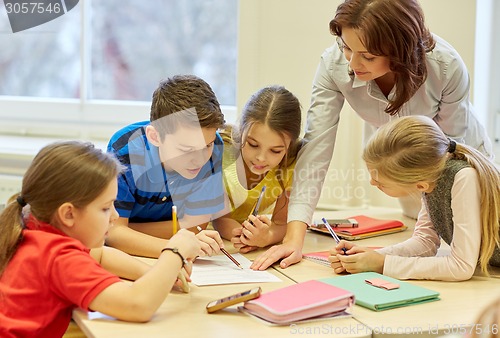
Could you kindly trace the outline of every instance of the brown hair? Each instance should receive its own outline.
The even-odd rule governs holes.
[[[93,144],[74,141],[58,142],[46,146],[40,150],[25,173],[22,183],[22,189],[18,198],[11,201],[0,215],[0,276],[22,240],[22,212],[25,202],[29,207],[29,212],[38,220],[56,225],[57,221],[54,216],[59,206],[66,202],[70,202],[79,208],[85,207],[101,194],[107,186],[122,170],[122,166],[113,156],[95,148]]]
[[[390,62],[390,70],[395,73],[396,82],[394,99],[390,101],[385,110],[388,114],[393,115],[397,114],[405,103],[410,99],[427,78],[426,53],[432,50],[435,46],[435,40],[425,24],[423,11],[417,0],[346,0],[338,6],[334,19],[329,24],[331,33],[336,36],[341,37],[343,27],[357,30],[364,45],[370,54],[387,57]]]
[[[272,130],[279,134],[284,138],[284,135],[289,136],[291,140],[290,145],[282,161],[279,166],[279,169],[285,169],[294,161],[301,146],[300,136],[301,128],[301,107],[299,101],[295,95],[294,95],[283,86],[273,85],[261,89],[252,95],[244,106],[240,120],[239,127],[232,130],[232,139],[236,145],[244,145],[246,136],[251,127],[256,123],[266,125]]]
[[[394,120],[381,127],[368,142],[363,152],[363,159],[367,165],[385,177],[394,182],[403,185],[414,184],[419,181],[436,182],[444,171],[447,159],[453,158],[466,161],[473,168],[477,171],[481,194],[480,198],[481,212],[481,225],[482,239],[479,260],[481,269],[487,276],[489,261],[496,247],[500,245],[499,223],[500,219],[500,172],[496,166],[477,150],[464,144],[457,143],[453,154],[448,152],[450,141],[444,133],[432,119],[424,116],[406,116]]]
[[[193,75],[176,75],[161,82],[153,94],[150,115],[150,120],[155,127],[159,132],[162,139],[164,138],[165,134],[174,132],[179,124],[188,124],[195,125],[205,128],[221,128],[224,124],[224,116],[222,112],[216,96],[209,84],[200,78]],[[159,123],[160,119],[164,121],[166,116],[169,116],[168,123]]]

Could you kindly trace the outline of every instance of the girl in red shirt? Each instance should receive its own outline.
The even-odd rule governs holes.
[[[39,152],[25,174],[20,195],[8,205],[0,215],[0,324],[0,337],[62,337],[71,319],[72,310],[77,307],[106,314],[125,321],[145,322],[150,319],[167,296],[182,268],[200,253],[200,245],[193,232],[181,230],[171,239],[152,268],[117,250],[103,246],[106,233],[118,216],[113,204],[117,194],[117,176],[123,168],[111,155],[102,152],[89,143],[75,142],[59,142],[47,146]],[[132,283],[123,282],[109,270],[136,281]]]

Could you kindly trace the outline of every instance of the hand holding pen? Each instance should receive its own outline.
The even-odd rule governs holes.
[[[250,214],[257,218],[258,214],[262,200],[266,190],[266,186],[264,184],[263,186],[260,193],[258,198]],[[251,223],[252,223],[250,220],[248,221]]]
[[[266,246],[267,244],[264,237],[268,232],[272,222],[267,217],[263,215],[259,216],[260,207],[265,194],[266,188],[263,184],[261,191],[257,200],[249,215],[247,220],[242,223],[242,227],[239,234],[239,243],[235,243],[238,242],[232,240],[233,244],[240,245],[240,247],[246,246],[250,249],[249,251],[253,250],[253,248]]]
[[[238,268],[243,269],[243,268],[237,260],[228,252],[224,249],[223,244],[221,239],[222,246],[221,244],[219,247],[220,251],[234,263]],[[208,232],[216,232],[214,231],[208,230],[204,230],[199,226],[197,226],[198,234],[205,234]]]
[[[322,218],[322,220],[324,224],[328,230],[329,232],[336,242],[338,244],[340,243],[340,239],[336,233],[334,231],[328,221],[324,218]],[[347,249],[344,247],[343,246],[342,250],[344,253],[344,255],[347,255]]]

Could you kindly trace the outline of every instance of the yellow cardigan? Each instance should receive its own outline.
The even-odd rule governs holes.
[[[277,175],[280,169],[273,169],[268,172],[261,182],[252,189],[248,190],[245,183],[242,185],[238,178],[237,170],[244,170],[244,165],[240,149],[235,149],[232,144],[225,142],[224,146],[223,161],[223,173],[225,188],[231,204],[231,218],[241,223],[246,220],[258,198],[263,185],[266,185],[266,190],[261,203],[259,214],[272,214],[275,203],[279,196],[283,193],[283,189],[278,179]],[[283,185],[287,191],[291,189],[293,175],[295,164],[295,160],[289,167],[285,169],[282,177]]]

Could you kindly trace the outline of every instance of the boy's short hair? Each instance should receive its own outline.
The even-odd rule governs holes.
[[[203,128],[222,128],[225,122],[223,114],[216,96],[209,84],[197,76],[191,75],[177,75],[160,82],[159,87],[153,92],[150,116],[150,120],[160,134],[161,139],[167,133],[174,132],[179,122],[181,122],[178,118],[170,119],[162,119],[177,112],[176,116],[184,116],[188,119],[183,119],[182,123],[190,124],[194,123]],[[168,120],[168,123],[158,123],[158,120],[164,121]]]

